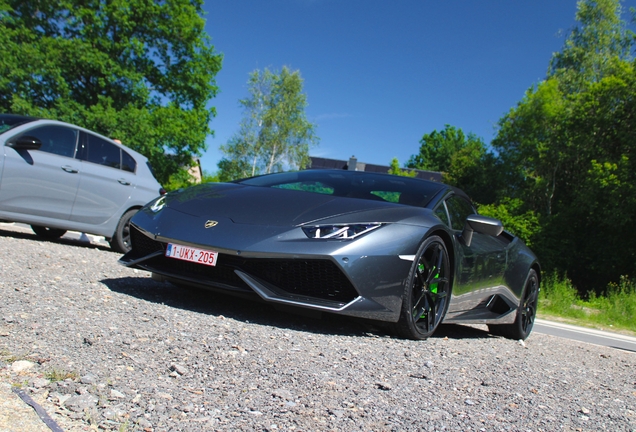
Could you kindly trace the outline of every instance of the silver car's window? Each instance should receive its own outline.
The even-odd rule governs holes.
[[[87,151],[86,160],[98,164],[118,169],[121,169],[121,149],[114,144],[92,134],[87,134]]]
[[[446,200],[447,207],[450,218],[451,228],[454,230],[462,230],[464,226],[466,220],[468,216],[475,213],[475,212],[470,202],[463,198],[455,195]]]
[[[73,158],[75,155],[77,140],[79,134],[77,130],[62,126],[50,125],[33,128],[21,134],[24,136],[29,136],[37,138],[42,144],[39,150],[45,152]]]
[[[134,158],[124,150],[121,150],[122,158],[122,168],[124,171],[128,171],[134,173],[136,169],[136,162]]]
[[[23,116],[7,114],[0,114],[0,134],[1,134],[11,129],[21,125],[30,122],[38,120],[35,118]]]

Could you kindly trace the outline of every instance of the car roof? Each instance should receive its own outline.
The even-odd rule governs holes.
[[[10,114],[0,114],[0,127],[5,119],[10,126],[7,130],[23,125],[27,123],[35,122],[47,124],[63,125],[75,128],[107,140],[119,147],[130,153],[134,153],[137,157],[143,161],[147,161],[147,157],[122,143],[115,142],[112,138],[105,136],[94,131],[74,124],[58,120],[52,119],[34,117],[22,115]]]

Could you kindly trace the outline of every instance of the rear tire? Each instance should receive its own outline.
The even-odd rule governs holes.
[[[68,231],[61,229],[52,228],[41,226],[35,225],[31,225],[32,229],[37,236],[48,239],[55,239],[59,238],[64,235]]]
[[[126,253],[131,250],[130,229],[130,221],[135,214],[137,213],[138,209],[133,209],[127,211],[121,218],[117,226],[115,233],[113,237],[109,242],[110,245],[113,250],[120,253]]]
[[[493,334],[516,340],[524,340],[528,338],[531,333],[536,316],[539,288],[539,279],[535,270],[531,269],[528,275],[522,296],[521,302],[517,310],[514,324],[500,325],[488,325],[489,331]]]
[[[450,299],[451,287],[451,270],[449,257],[444,241],[438,236],[431,236],[424,241],[419,249],[409,274],[402,300],[402,307],[399,321],[395,325],[395,330],[400,336],[408,339],[421,340],[430,337],[442,321],[446,313]]]

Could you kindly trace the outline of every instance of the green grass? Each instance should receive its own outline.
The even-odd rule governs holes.
[[[69,378],[75,380],[79,378],[79,374],[76,372],[71,372],[61,369],[53,368],[44,374],[46,378],[53,382],[62,381]]]
[[[625,330],[631,332],[636,332],[636,286],[636,282],[626,277],[621,278],[619,284],[611,284],[606,287],[604,294],[600,297],[591,292],[586,298],[582,298],[576,289],[566,277],[553,273],[544,276],[539,297],[539,316],[548,318],[557,317],[581,325],[598,328],[616,330]]]

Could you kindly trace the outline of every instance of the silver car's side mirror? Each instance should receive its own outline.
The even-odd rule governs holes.
[[[476,214],[472,214],[467,217],[461,236],[462,239],[467,247],[471,244],[474,231],[491,236],[499,236],[503,230],[503,226],[502,222],[496,219]]]

